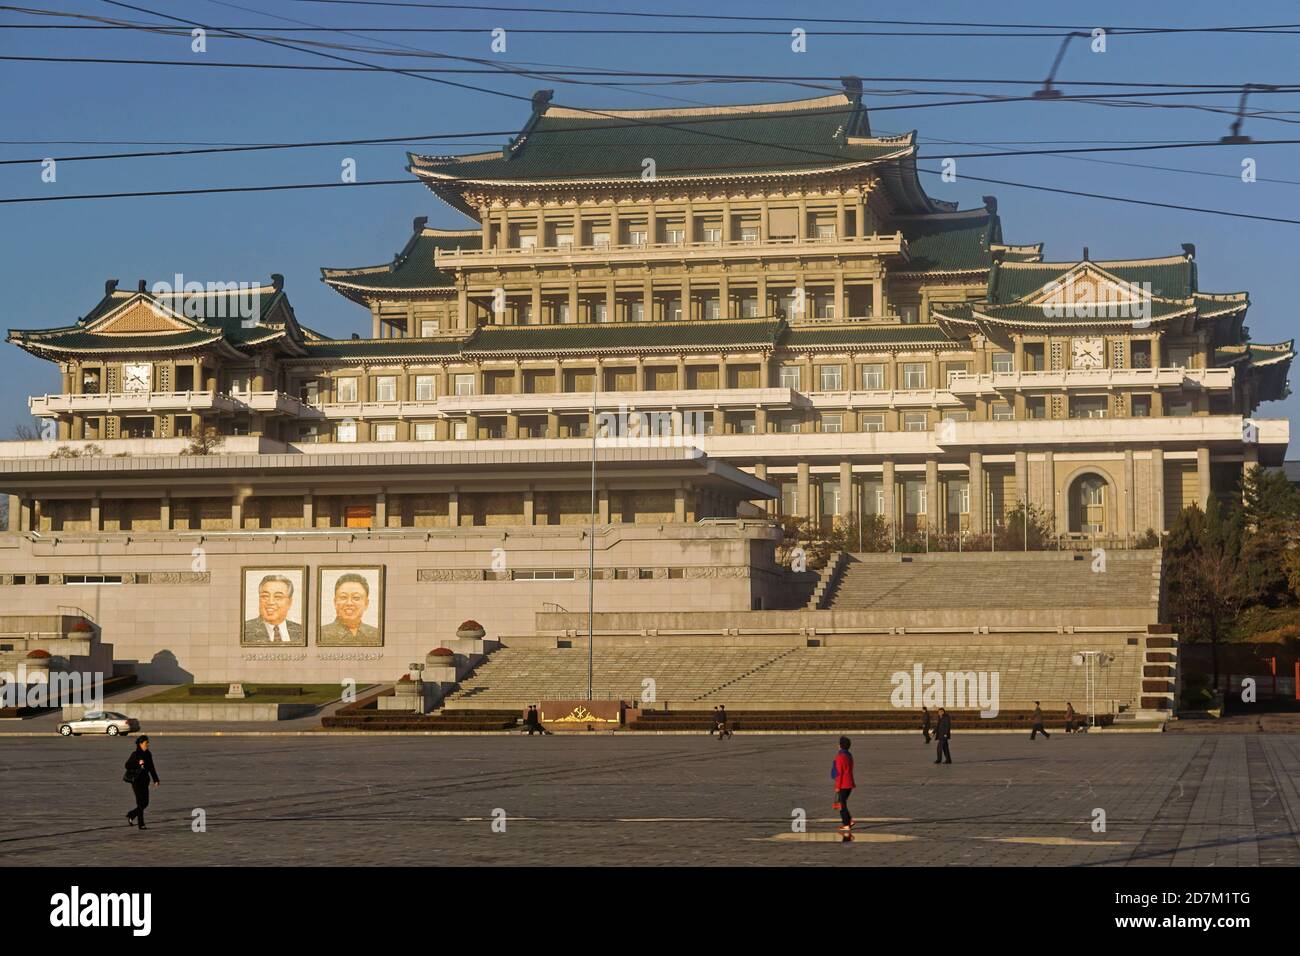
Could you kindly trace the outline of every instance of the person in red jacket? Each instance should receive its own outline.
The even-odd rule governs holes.
[[[840,748],[833,763],[831,774],[836,792],[836,799],[833,806],[840,811],[841,819],[840,832],[849,832],[854,824],[848,808],[848,800],[855,785],[853,772],[854,760],[850,752],[851,740],[842,736],[839,740]]]

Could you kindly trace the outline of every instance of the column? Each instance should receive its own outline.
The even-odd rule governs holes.
[[[1153,518],[1152,527],[1158,533],[1163,533],[1165,529],[1165,498],[1164,475],[1164,454],[1162,448],[1153,448],[1151,452],[1151,478]]]
[[[507,211],[503,208],[498,215],[498,225],[497,248],[503,250],[509,248],[509,233],[508,216]]]
[[[549,439],[559,438],[559,415],[553,411],[549,411],[547,415],[546,437]]]
[[[674,520],[680,523],[686,521],[686,513],[685,490],[679,485],[674,492]]]
[[[845,298],[844,276],[842,271],[836,270],[834,277],[834,293],[833,318],[838,321],[844,319],[848,314],[846,307]]]
[[[20,518],[20,530],[25,531],[30,531],[37,530],[34,526],[36,516],[36,512],[33,499],[24,497],[20,501],[20,506],[19,510]]]
[[[766,407],[758,406],[755,409],[755,433],[761,435],[767,433],[768,424]]]
[[[530,526],[535,525],[535,494],[534,490],[531,486],[523,492],[523,524]]]
[[[468,293],[467,289],[463,286],[458,289],[458,302],[459,324],[462,329],[468,329],[472,327],[470,319]]]
[[[760,204],[760,242],[769,242],[770,234],[769,200],[765,197]]]
[[[616,292],[614,279],[610,279],[607,283],[606,290],[606,321],[611,322],[616,321]]]
[[[21,501],[18,495],[8,494],[7,499],[8,503],[7,514],[7,531],[16,532],[21,530]],[[91,511],[92,522],[91,531],[98,531],[99,527],[95,521],[97,517],[99,498],[92,498]]]
[[[168,531],[172,530],[171,510],[172,512],[170,493],[163,493],[160,503],[160,520],[161,530]]]
[[[518,431],[519,417],[518,413],[511,411],[506,414],[505,437],[508,439],[517,439],[519,436]]]
[[[730,300],[729,277],[724,264],[724,269],[719,278],[719,314],[720,318],[725,319],[730,318]]]
[[[303,527],[309,529],[314,527],[314,496],[310,493],[303,494],[302,509],[302,521]]]
[[[1132,448],[1126,448],[1124,454],[1124,534],[1129,535],[1137,535],[1139,531],[1136,526],[1135,510],[1136,506],[1135,497],[1135,471],[1134,456]]]
[[[598,523],[607,525],[610,521],[610,515],[609,492],[607,487],[600,487],[597,493],[598,515]]]
[[[982,455],[979,451],[970,452],[969,463],[970,526],[972,533],[981,533],[985,530],[984,507],[985,485],[982,464]]]
[[[1029,501],[1028,482],[1028,467],[1027,452],[1019,449],[1015,454],[1014,472],[1016,492],[1019,503],[1028,506]]]
[[[758,313],[760,317],[768,316],[767,287],[767,282],[765,274],[758,274],[756,285],[756,294]]]
[[[638,356],[636,360],[635,369],[635,382],[634,387],[637,392],[646,391],[646,384],[645,365],[643,357]]]
[[[684,321],[689,321],[691,317],[691,284],[689,274],[684,274],[681,280],[681,319]]]
[[[460,516],[459,494],[457,489],[453,488],[448,495],[448,513],[449,525],[454,528],[459,526]]]
[[[479,416],[475,413],[470,413],[466,415],[466,439],[472,441],[477,440],[479,423],[478,420]]]
[[[838,513],[841,518],[845,520],[852,514],[853,486],[852,463],[848,461],[842,461],[840,465],[839,486],[839,502]]]
[[[799,509],[799,516],[809,520],[813,517],[812,512],[810,471],[809,462],[804,461],[797,464],[797,505]]]
[[[678,355],[676,363],[676,390],[685,390],[687,387],[686,374],[686,368],[684,356]]]
[[[883,317],[885,313],[884,294],[884,278],[883,273],[872,282],[872,302],[873,316],[879,318]]]
[[[1054,455],[1053,451],[1049,449],[1044,452],[1044,472],[1045,488],[1043,497],[1045,510],[1049,513],[1048,522],[1050,527],[1059,532],[1061,530],[1058,524]],[[1066,513],[1067,531],[1068,529],[1068,508]]]
[[[927,459],[925,466],[926,509],[926,526],[930,533],[938,533],[941,529],[938,472],[938,463],[936,459]]]
[[[767,481],[767,466],[765,462],[757,462],[754,468],[754,474],[756,478],[762,481]],[[762,502],[761,506],[763,510],[769,514],[774,514],[776,503],[771,498]]]
[[[866,237],[866,208],[865,201],[860,195],[856,201],[855,218],[855,228],[857,237],[861,239]]]
[[[531,292],[531,322],[534,324],[541,324],[543,320],[542,315],[542,294],[540,282],[533,284]]]
[[[482,230],[481,242],[483,251],[488,251],[491,247],[491,219],[490,212],[487,206],[480,206],[479,211],[480,219]]]
[[[434,432],[436,441],[446,441],[449,437],[449,421],[444,417],[440,417],[434,421]]]
[[[1211,482],[1210,452],[1209,448],[1202,446],[1197,449],[1198,503],[1203,510],[1207,509],[1212,491]]]
[[[653,321],[653,308],[654,304],[653,295],[653,280],[648,276],[644,279],[643,290],[643,321]]]
[[[380,491],[375,494],[375,505],[373,527],[382,528],[387,527],[387,496],[385,491]]]
[[[847,232],[847,211],[845,203],[842,197],[837,200],[836,213],[836,238],[841,241],[846,238]]]
[[[730,199],[724,199],[722,210],[722,239],[724,243],[729,243],[733,241],[733,234],[732,211]]]
[[[241,530],[243,522],[243,503],[242,498],[238,495],[231,496],[231,516],[232,530]]]
[[[102,499],[98,494],[91,497],[90,514],[90,531],[97,533],[103,531],[102,516]],[[11,495],[9,499],[10,515],[10,530],[17,530],[16,519],[19,513],[18,506],[18,497]]]
[[[536,249],[541,250],[547,246],[546,235],[546,221],[544,208],[539,208],[536,217]]]
[[[796,234],[796,238],[801,241],[805,240],[808,234],[807,225],[807,216],[808,212],[806,198],[800,198],[798,204],[798,220]]]
[[[895,461],[887,459],[882,464],[882,484],[884,516],[891,528],[897,526],[896,488]]]
[[[578,288],[576,279],[570,281],[568,296],[568,322],[575,323],[579,321],[579,311]]]

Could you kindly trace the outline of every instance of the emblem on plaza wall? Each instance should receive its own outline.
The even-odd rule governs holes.
[[[384,571],[383,566],[339,566],[318,568],[318,590],[317,645],[336,647],[348,646],[367,647],[383,645]]]
[[[271,566],[267,567],[246,567],[242,569],[242,605],[240,646],[299,647],[307,645],[307,567]]]

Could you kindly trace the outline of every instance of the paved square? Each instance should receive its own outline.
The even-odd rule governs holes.
[[[153,790],[147,832],[129,829],[122,818],[133,802],[120,774],[132,743],[108,738],[0,738],[6,785],[0,803],[0,865],[123,865],[681,864],[712,865],[1300,865],[1297,819],[1300,735],[1091,735],[1032,741],[1021,735],[957,735],[953,742],[954,765],[937,767],[919,736],[861,736],[854,742],[859,787],[850,802],[860,827],[851,846],[837,840],[829,768],[836,749],[835,736],[739,736],[721,743],[707,736],[493,737],[185,737],[151,734],[162,786]],[[807,834],[793,833],[792,820],[799,809],[808,816]],[[191,831],[193,809],[206,812],[207,832]],[[1092,832],[1095,809],[1105,811],[1106,832]],[[493,832],[494,810],[506,812],[506,832]]]

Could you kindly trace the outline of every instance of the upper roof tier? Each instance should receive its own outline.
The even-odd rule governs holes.
[[[436,265],[436,251],[480,247],[481,230],[447,230],[426,227],[427,217],[416,217],[413,226],[413,234],[403,249],[395,255],[391,263],[375,266],[351,268],[321,268],[321,279],[332,288],[351,299],[363,303],[379,295],[414,296],[450,290],[454,284],[454,275]]]
[[[640,110],[599,110],[553,105],[549,89],[533,95],[533,113],[519,134],[500,150],[459,156],[409,155],[411,171],[449,202],[476,217],[478,211],[461,196],[467,187],[590,183],[599,186],[638,181],[791,177],[876,166],[900,212],[932,212],[954,208],[926,196],[915,175],[915,133],[892,137],[872,137],[858,79],[846,77],[843,92],[810,99],[775,103]]]

